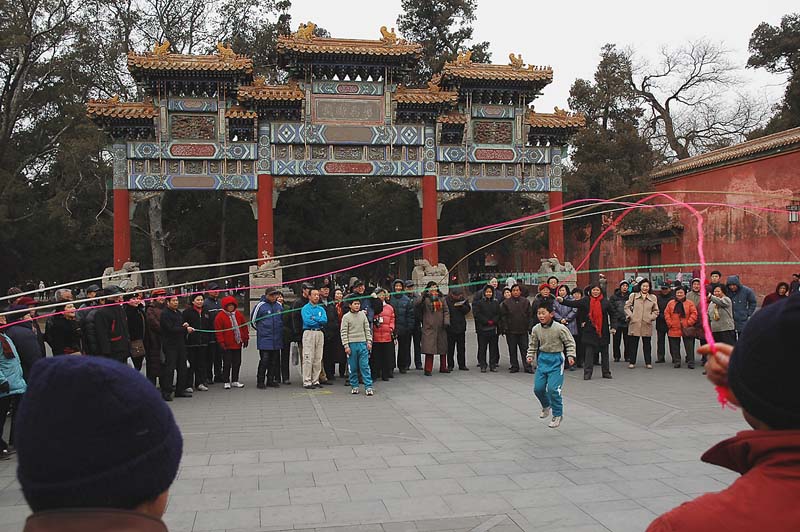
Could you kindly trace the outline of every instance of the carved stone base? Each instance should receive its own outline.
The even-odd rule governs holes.
[[[411,279],[415,284],[415,291],[418,293],[425,288],[428,282],[432,281],[437,283],[440,292],[443,294],[448,294],[449,271],[445,265],[441,263],[433,267],[426,259],[418,259],[414,261],[415,266],[412,271]]]
[[[282,281],[282,268],[279,260],[270,260],[259,266],[252,265],[249,269],[249,286],[257,288],[251,288],[249,292],[249,298],[251,302],[258,301],[268,288],[275,286],[281,289]]]

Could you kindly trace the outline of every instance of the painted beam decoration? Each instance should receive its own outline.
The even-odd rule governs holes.
[[[312,159],[308,160],[272,160],[272,176],[324,176],[328,175],[357,176],[423,176],[425,172],[424,162],[420,161],[349,161],[317,160]]]
[[[424,127],[420,125],[380,126],[358,126],[315,124],[307,126],[301,123],[273,123],[271,126],[270,139],[273,144],[330,144],[393,145],[424,145]]]
[[[437,177],[437,190],[448,192],[473,191],[529,192],[547,192],[551,191],[549,178],[545,177],[522,178],[516,177],[472,177],[440,176]]]
[[[269,172],[271,167],[270,127],[270,123],[260,123],[258,127],[258,154],[257,169],[260,173]]]
[[[206,175],[143,174],[130,174],[128,178],[128,190],[238,190],[242,191],[257,190],[257,181],[255,175],[226,174]]]
[[[509,105],[484,105],[474,104],[471,109],[471,116],[476,118],[497,119],[513,119],[515,116],[514,107]]]
[[[551,153],[548,148],[540,147],[510,147],[502,148],[470,146],[468,150],[461,146],[440,146],[437,148],[436,161],[441,162],[492,162],[538,164],[546,164],[551,162]]]
[[[199,142],[172,141],[159,144],[154,142],[127,142],[127,158],[132,159],[151,159],[155,158],[170,159],[221,159],[254,160],[258,158],[257,143],[232,142],[224,145],[219,143]]]
[[[168,102],[168,111],[191,112],[211,112],[213,113],[218,111],[218,103],[216,100],[191,98],[170,98]]]
[[[314,81],[312,84],[312,93],[316,94],[339,95],[357,95],[378,96],[384,93],[383,83],[377,82],[352,82],[330,81]]]

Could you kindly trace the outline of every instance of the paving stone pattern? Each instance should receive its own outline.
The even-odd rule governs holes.
[[[292,385],[263,391],[255,388],[256,351],[251,347],[244,355],[243,389],[227,391],[215,384],[210,391],[171,403],[185,438],[184,456],[178,477],[173,486],[165,519],[171,531],[232,531],[323,530],[327,532],[397,532],[642,531],[659,514],[700,494],[725,488],[737,477],[727,470],[701,463],[698,457],[711,445],[747,427],[738,412],[720,410],[713,389],[698,370],[674,369],[668,362],[647,371],[642,365],[631,371],[622,363],[611,363],[614,379],[583,381],[581,371],[568,372],[564,388],[565,416],[560,429],[550,429],[538,417],[539,405],[532,393],[532,375],[507,373],[507,357],[503,356],[500,373],[481,374],[475,367],[475,337],[468,333],[469,370],[425,377],[418,370],[375,385],[376,396],[352,396],[342,383],[311,392],[303,390],[296,375]],[[20,530],[29,512],[15,477],[16,461],[0,462],[0,532]]]

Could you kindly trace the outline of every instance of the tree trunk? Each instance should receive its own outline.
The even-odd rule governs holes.
[[[223,193],[221,213],[220,245],[219,258],[218,262],[223,263],[227,261],[226,244],[226,230],[227,208],[228,197],[227,193]],[[218,276],[222,276],[226,275],[226,266],[220,265],[218,268]]]
[[[601,250],[601,245],[599,242],[597,246],[592,252],[589,259],[590,279],[590,283],[596,283],[599,279],[600,258]],[[602,230],[602,214],[598,214],[590,218],[591,233],[590,236],[590,245],[594,245],[600,237]]]
[[[168,285],[168,273],[162,269],[166,268],[165,247],[164,243],[167,235],[163,232],[162,215],[162,205],[164,193],[149,199],[148,218],[149,216],[150,240],[153,268],[162,270],[154,272],[154,286],[157,287]]]

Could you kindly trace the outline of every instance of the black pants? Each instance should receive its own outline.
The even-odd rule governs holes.
[[[223,355],[223,351],[217,342],[213,342],[208,344],[208,352],[207,359],[209,363],[207,367],[208,382],[223,382],[223,370],[222,365]]]
[[[421,347],[421,343],[422,331],[421,326],[415,326],[412,336],[414,351],[414,362],[416,369],[422,369],[423,367]]]
[[[203,345],[198,346],[187,346],[187,358],[189,363],[189,367],[187,381],[190,386],[196,386],[207,383],[207,371],[206,367],[208,346]]]
[[[280,382],[285,383],[290,383],[290,358],[291,352],[290,347],[285,347],[280,350]]]
[[[176,390],[179,394],[188,387],[187,374],[187,358],[185,345],[179,346],[162,346],[163,351],[165,356],[165,360],[162,366],[162,373],[160,381],[161,390],[162,394],[169,394]],[[175,386],[172,385],[177,371],[177,381]]]
[[[337,344],[341,343],[338,337],[331,335],[325,337],[323,348],[323,355],[322,364],[327,380],[335,380],[336,377],[335,372],[335,367],[337,360]]]
[[[393,372],[395,356],[394,346],[394,342],[375,342],[373,346],[370,358],[370,369],[373,380],[380,378],[384,380],[388,380]]]
[[[628,360],[630,364],[636,364],[638,352],[639,340],[642,339],[643,348],[645,363],[649,366],[652,362],[651,354],[652,346],[652,341],[651,337],[629,336],[629,340],[628,347],[626,351],[628,355]]]
[[[465,332],[452,334],[448,332],[448,351],[447,355],[448,365],[449,368],[455,368],[455,361],[457,356],[458,368],[466,368],[465,349]]]
[[[260,359],[257,370],[257,383],[260,384],[278,382],[280,381],[281,365],[280,366],[281,350],[259,350]]]
[[[487,368],[487,362],[486,357],[488,348],[489,357],[488,366],[495,369],[499,364],[500,354],[499,356],[498,336],[496,332],[492,331],[485,332],[479,332],[477,335],[478,350],[477,355],[478,362],[481,368]]]
[[[583,358],[580,354],[584,353],[584,349],[580,333],[577,335],[572,335],[576,343],[576,365],[579,369],[583,367]]]
[[[691,366],[694,366],[695,359],[694,354],[694,347],[695,337],[669,337],[668,340],[670,353],[673,364],[681,364],[681,354],[680,350],[682,342],[686,353],[686,363]]]
[[[600,345],[584,344],[584,363],[583,368],[584,374],[584,378],[591,378],[593,374],[594,360],[596,356],[600,355],[602,372],[603,375],[610,375],[610,361],[608,345]]]
[[[14,445],[16,416],[22,394],[14,394],[0,398],[0,450],[5,450]],[[4,432],[5,422],[10,412],[11,414],[11,421],[9,437],[7,443],[2,437]]]
[[[666,343],[667,333],[668,329],[661,329],[657,327],[657,361],[665,361],[666,349]]]
[[[224,350],[222,357],[223,365],[222,374],[223,382],[230,383],[239,381],[239,373],[241,365],[242,355],[242,351],[240,347],[239,349],[229,350]]]
[[[131,360],[134,367],[137,371],[141,371],[144,361],[144,356],[140,357],[130,357]]]
[[[627,346],[628,342],[628,327],[618,327],[613,336],[613,357],[615,361],[619,361],[623,356],[623,350],[624,352],[624,358],[627,362],[628,358]]]
[[[718,343],[725,343],[731,345],[736,345],[736,333],[733,329],[728,331],[719,331],[713,333],[714,341]]]
[[[411,363],[411,353],[412,333],[404,333],[397,336],[398,347],[397,352],[397,365],[400,370],[409,370]]]
[[[506,339],[508,347],[510,364],[511,368],[519,369],[519,359],[516,352],[519,351],[524,367],[526,370],[531,367],[526,358],[527,357],[528,341],[529,341],[527,333],[518,334],[506,333]]]

